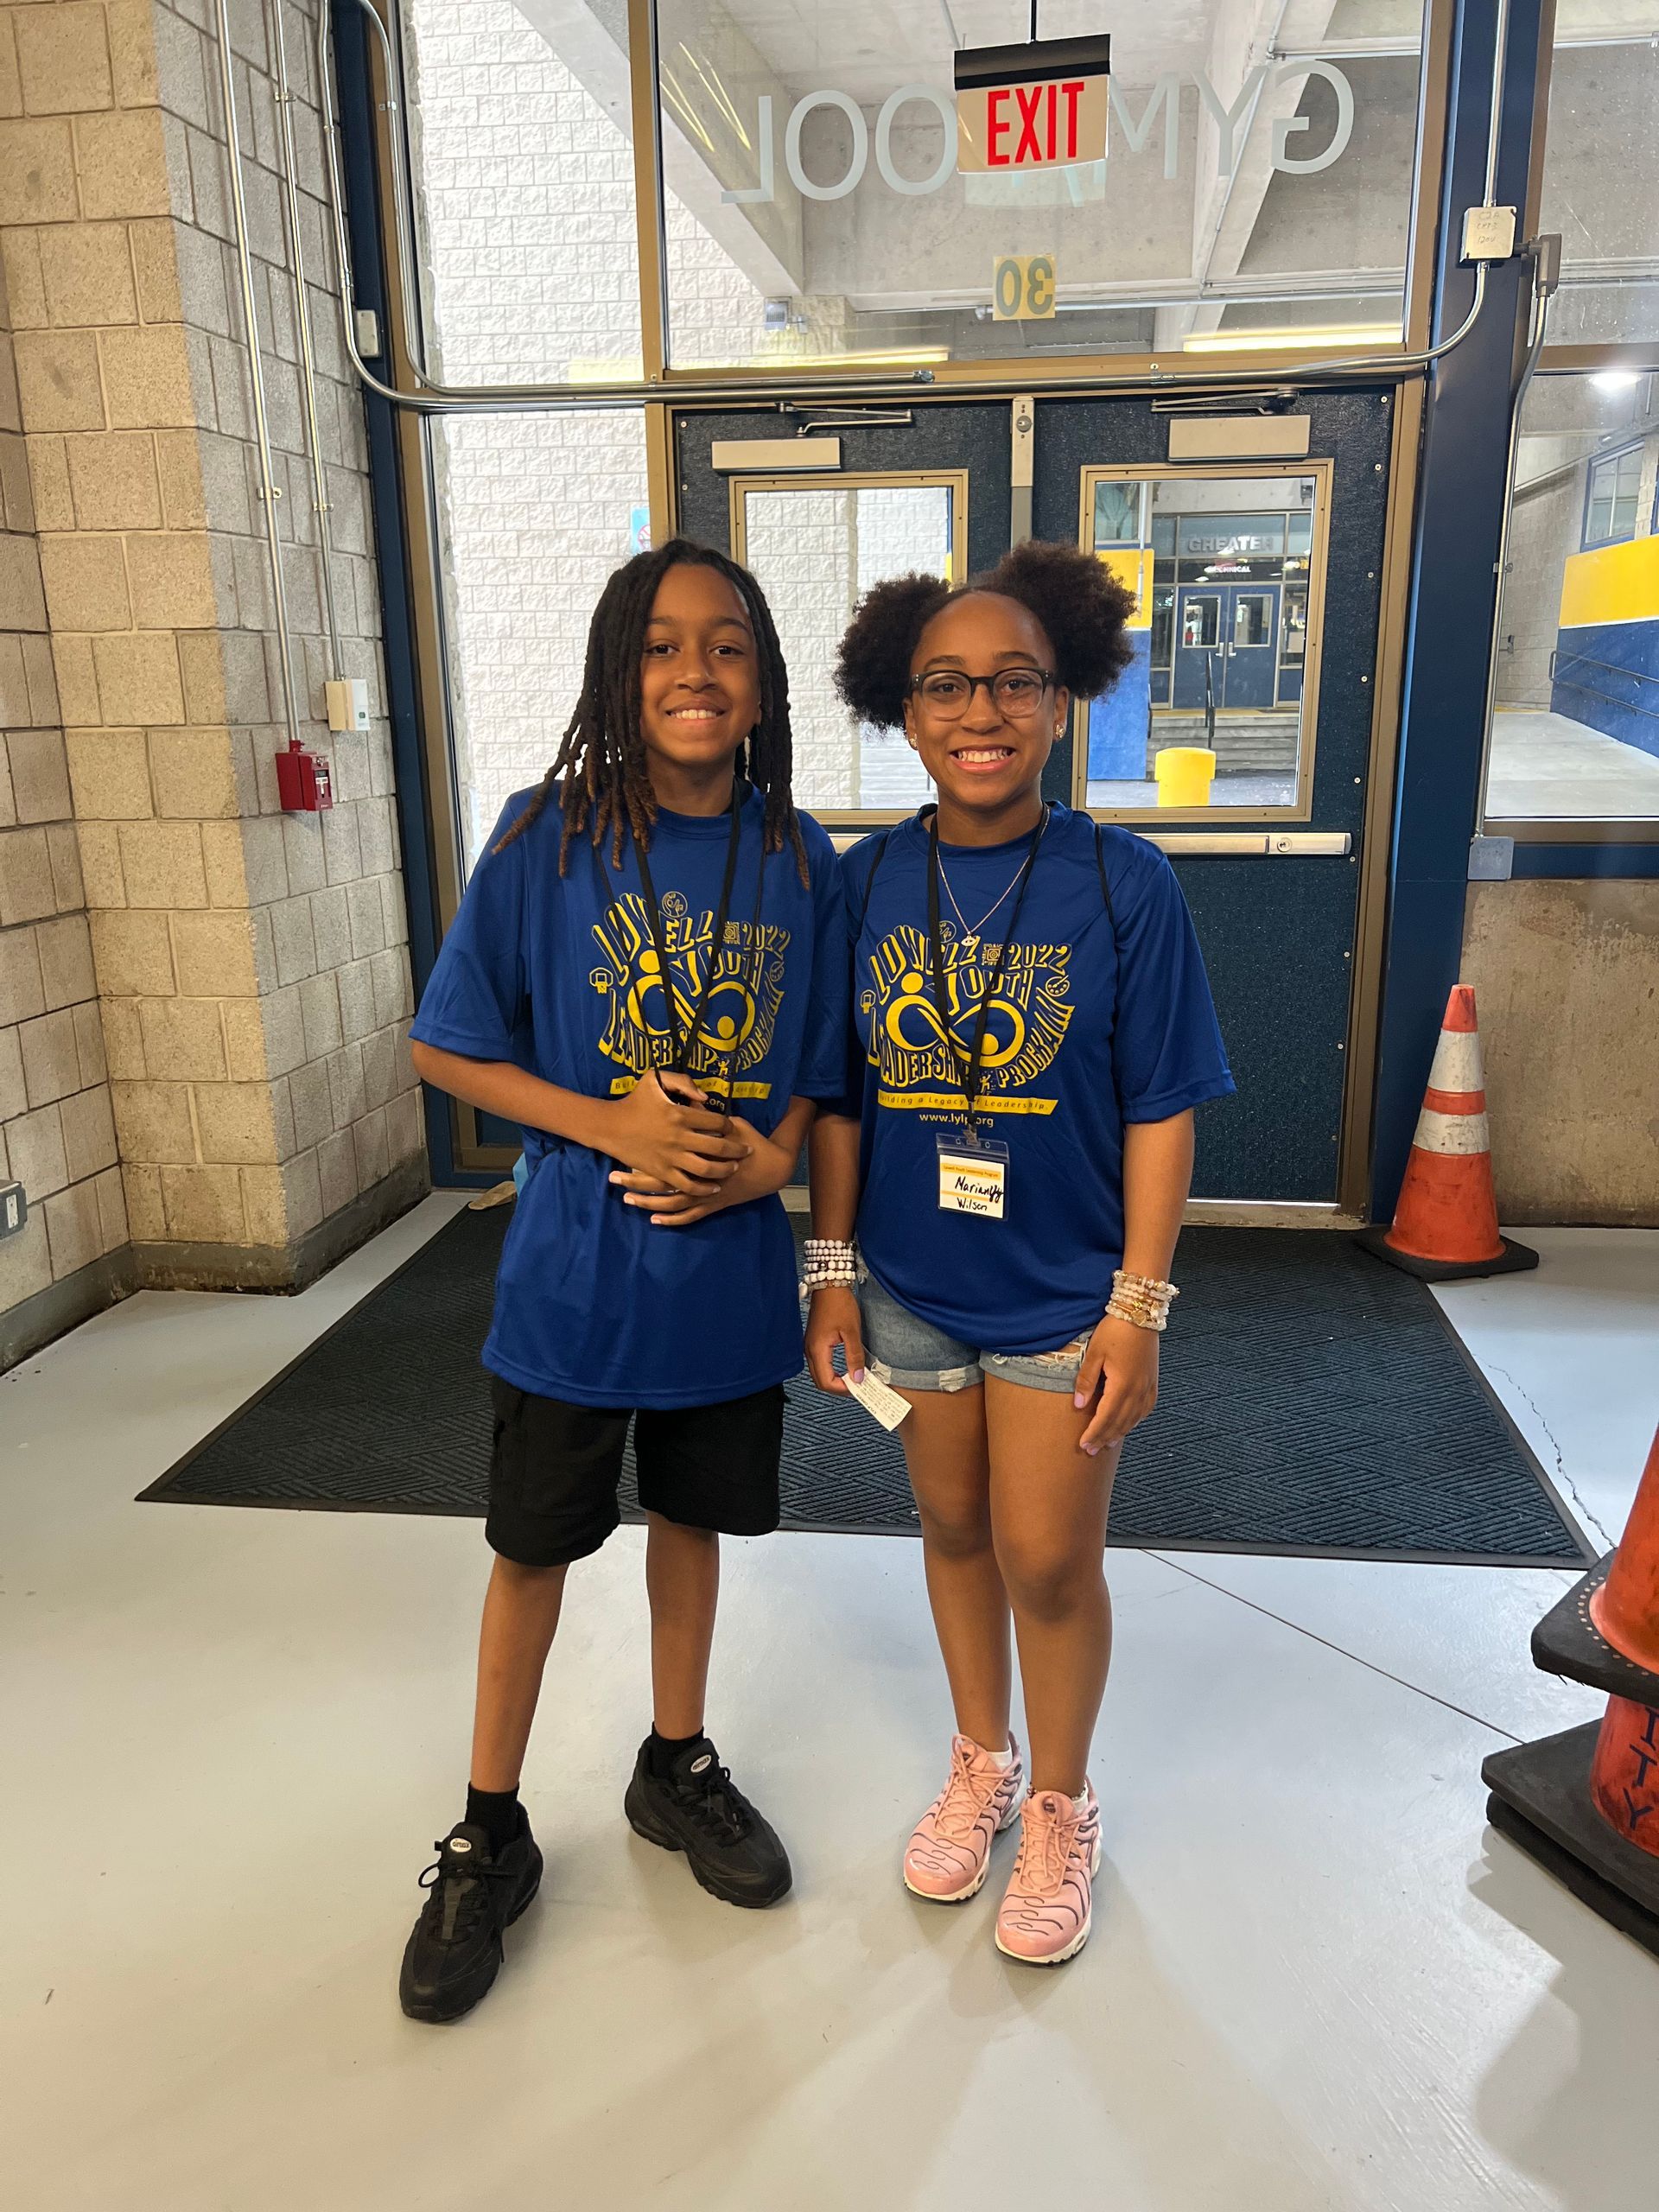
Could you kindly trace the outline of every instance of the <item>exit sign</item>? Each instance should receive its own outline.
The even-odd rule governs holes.
[[[1107,137],[1109,37],[1102,35],[959,50],[954,58],[958,129],[957,168],[963,173],[1018,173],[1104,159]]]

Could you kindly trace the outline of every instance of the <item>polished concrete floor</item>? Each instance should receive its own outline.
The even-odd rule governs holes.
[[[1114,1551],[1120,1652],[1094,1761],[1107,1842],[1093,1943],[1058,1974],[1019,1969],[990,1948],[994,1889],[959,1912],[912,1903],[895,1879],[897,1845],[938,1780],[949,1720],[912,1541],[797,1536],[731,1546],[713,1719],[722,1750],[791,1843],[798,1888],[772,1914],[732,1914],[625,1829],[619,1799],[647,1707],[639,1535],[626,1530],[573,1585],[525,1788],[549,1869],[495,1994],[467,2024],[439,2031],[403,2020],[393,1986],[429,1842],[455,1816],[484,1550],[465,1521],[134,1505],[132,1497],[442,1222],[454,1200],[438,1198],[297,1300],[141,1295],[0,1382],[0,1713],[8,1815],[0,1826],[0,2173],[16,2212],[442,2212],[488,2203],[779,2212],[985,2212],[1055,2191],[1121,2212],[1628,2212],[1653,2202],[1659,1967],[1484,1828],[1479,1761],[1495,1745],[1589,1717],[1596,1700],[1529,1669],[1526,1635],[1566,1573]],[[1659,1315],[1659,1235],[1541,1230],[1540,1272],[1446,1294],[1456,1325],[1593,1530],[1618,1530],[1655,1418],[1648,1346]]]
[[[1485,810],[1493,818],[1647,817],[1659,813],[1659,755],[1611,738],[1567,716],[1541,709],[1500,709],[1493,722]]]

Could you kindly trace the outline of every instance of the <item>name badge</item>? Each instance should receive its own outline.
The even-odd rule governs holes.
[[[943,1210],[999,1220],[1004,1218],[1009,1155],[1008,1146],[999,1141],[957,1134],[937,1138],[939,1168],[939,1207]]]

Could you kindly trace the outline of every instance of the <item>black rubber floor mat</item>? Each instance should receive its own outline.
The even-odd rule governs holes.
[[[1195,1229],[1183,1235],[1178,1268],[1184,1294],[1164,1344],[1161,1403],[1126,1450],[1112,1511],[1112,1541],[1119,1545],[1373,1555],[1516,1565],[1585,1564],[1592,1556],[1574,1534],[1536,1463],[1457,1343],[1428,1290],[1331,1232]],[[143,1496],[175,1503],[482,1515],[491,1427],[487,1381],[477,1357],[488,1325],[493,1277],[509,1211],[462,1212],[282,1376]],[[917,1524],[899,1446],[851,1402],[819,1395],[804,1376],[790,1387],[783,1470],[785,1526],[804,1530],[914,1534]],[[624,1504],[637,1518],[627,1475]]]

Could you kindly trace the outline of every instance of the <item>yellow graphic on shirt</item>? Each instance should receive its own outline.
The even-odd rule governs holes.
[[[670,892],[660,901],[670,970],[666,990],[644,899],[628,893],[613,902],[591,931],[604,960],[590,972],[589,984],[607,1003],[607,1020],[599,1051],[623,1071],[610,1084],[613,1095],[625,1095],[650,1068],[676,1066],[705,1088],[739,1098],[766,1098],[772,1088],[769,1082],[741,1079],[743,1071],[756,1068],[770,1051],[783,995],[785,957],[791,932],[774,925],[727,921],[722,944],[715,948],[713,912],[693,915],[683,893]],[[676,1052],[674,1038],[687,1039],[706,983],[707,992],[696,1045],[689,1059]]]
[[[991,982],[1003,948],[995,943],[957,939],[947,924],[943,931],[944,1020],[929,976],[925,937],[913,926],[899,926],[880,941],[868,960],[870,983],[859,996],[869,1064],[878,1071],[878,1104],[888,1109],[963,1108],[962,1072],[971,1050],[982,1000]],[[1050,1068],[1067,1033],[1073,1010],[1070,996],[1070,946],[1011,944],[988,1010],[979,1103],[986,1113],[1049,1115],[1058,1100],[1029,1095],[1027,1087]]]

